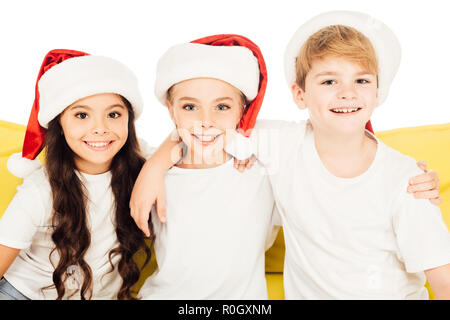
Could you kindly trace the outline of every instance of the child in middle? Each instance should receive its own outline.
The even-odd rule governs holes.
[[[165,179],[167,198],[167,223],[162,223],[152,214],[155,239],[155,252],[159,270],[148,278],[140,291],[142,299],[267,299],[264,260],[266,239],[270,242],[272,234],[272,214],[274,207],[273,193],[267,175],[262,175],[258,169],[240,173],[234,169],[232,157],[224,151],[224,144],[238,127],[244,131],[253,126],[264,96],[266,77],[264,60],[257,46],[246,38],[235,35],[219,35],[200,39],[193,43],[180,44],[169,49],[158,62],[155,91],[158,98],[168,108],[170,115],[185,146],[183,159],[167,172]]]

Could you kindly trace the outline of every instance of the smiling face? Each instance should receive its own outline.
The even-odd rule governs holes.
[[[294,100],[300,109],[309,108],[310,120],[315,130],[319,130],[333,134],[347,134],[364,133],[364,128],[374,109],[378,105],[377,90],[377,76],[363,67],[359,64],[345,59],[341,57],[328,56],[321,59],[317,59],[313,61],[312,66],[305,79],[305,86],[304,90],[297,84],[293,84],[291,88]]]
[[[220,164],[227,160],[227,156],[224,150],[225,143],[236,132],[236,128],[241,118],[245,103],[239,90],[224,81],[208,78],[197,78],[180,82],[170,89],[170,96],[167,101],[167,105],[172,119],[177,127],[179,135],[188,148],[188,161],[183,160],[185,163],[190,162],[190,167],[195,168],[202,168]]]
[[[75,165],[79,171],[90,174],[98,174],[108,171],[113,158],[126,142],[128,135],[128,109],[120,96],[116,94],[106,93],[91,96],[78,100],[64,110],[60,117],[60,122],[66,142],[70,148],[75,154]]]

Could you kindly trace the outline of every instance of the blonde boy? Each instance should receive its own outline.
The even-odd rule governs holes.
[[[409,178],[419,172],[415,160],[387,147],[372,134],[369,120],[374,109],[384,101],[400,60],[400,47],[394,34],[383,24],[364,14],[353,12],[329,12],[314,18],[301,27],[294,36],[286,52],[286,73],[295,104],[301,109],[308,109],[310,117],[307,123],[260,123],[259,128],[273,128],[278,125],[277,161],[273,161],[273,143],[258,142],[257,152],[263,155],[260,160],[269,164],[277,163],[277,168],[271,178],[276,200],[283,224],[286,246],[284,281],[286,299],[427,299],[429,294],[424,286],[426,277],[438,298],[450,299],[450,236],[441,216],[439,208],[424,200],[414,200],[413,196],[404,192]],[[256,141],[258,134],[252,136]]]

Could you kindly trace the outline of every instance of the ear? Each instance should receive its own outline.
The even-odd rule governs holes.
[[[304,101],[304,92],[305,92],[295,81],[291,86],[291,91],[293,99],[295,103],[298,107],[300,109],[306,109],[307,107]]]

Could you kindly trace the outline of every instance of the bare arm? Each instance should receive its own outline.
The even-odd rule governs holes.
[[[179,140],[170,134],[150,158],[146,162],[142,168],[134,185],[130,200],[130,213],[138,227],[143,231],[146,236],[150,236],[148,224],[150,212],[154,203],[156,205],[157,215],[162,222],[165,222],[165,192],[164,175],[169,169],[181,159],[182,153],[182,149],[180,145]]]
[[[442,300],[450,300],[450,263],[436,268],[430,269],[425,271],[425,274],[430,285],[437,299]]]
[[[2,245],[0,245],[0,279],[4,274],[20,252],[20,249],[17,249],[9,247]]]

